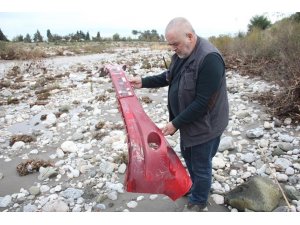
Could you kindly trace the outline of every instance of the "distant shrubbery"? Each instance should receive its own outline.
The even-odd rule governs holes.
[[[22,43],[16,43],[6,42],[0,41],[0,59],[10,60],[17,59],[25,60],[28,59],[37,59],[47,57],[45,51],[40,48],[36,48],[35,46],[31,45],[26,45]]]
[[[3,33],[1,29],[0,30],[0,41],[9,41],[7,38]]]
[[[27,43],[36,42],[34,43],[47,41],[48,42],[87,42],[92,41],[96,42],[107,41],[139,41],[156,42],[165,40],[163,35],[159,35],[156,30],[147,30],[143,32],[142,31],[132,30],[133,35],[139,35],[136,40],[130,37],[121,37],[120,34],[116,33],[111,37],[107,37],[105,38],[101,37],[100,32],[97,32],[97,36],[91,38],[89,32],[85,33],[82,30],[78,31],[74,34],[70,34],[62,36],[56,34],[52,34],[48,28],[46,35],[48,39],[44,39],[39,30],[33,35],[33,38],[31,38],[30,34],[26,34],[25,39],[23,35],[18,35],[11,40],[14,42],[25,42]],[[0,28],[0,41],[9,41]]]
[[[222,52],[225,56],[225,60],[228,66],[233,63],[237,63],[234,67],[242,73],[249,75],[259,75],[264,79],[275,82],[283,88],[284,92],[274,98],[274,93],[270,93],[266,96],[261,98],[267,105],[271,107],[273,113],[277,116],[292,116],[300,121],[300,65],[299,61],[300,57],[300,13],[296,13],[291,16],[280,21],[270,26],[262,27],[251,24],[247,27],[251,27],[247,34],[242,35],[240,34],[235,37],[225,35],[209,38]]]
[[[138,40],[143,41],[154,41],[156,42],[161,41],[165,41],[165,39],[163,35],[159,35],[156,30],[147,30],[143,32],[135,30],[133,30],[132,33],[134,35],[139,35],[138,38]]]
[[[133,35],[139,35],[136,40],[130,37],[122,37],[117,33],[110,37],[102,38],[99,31],[95,37],[90,36],[89,32],[85,33],[81,30],[73,34],[62,36],[56,34],[52,34],[50,30],[48,29],[46,34],[47,38],[44,38],[38,30],[36,32],[32,37],[27,33],[25,37],[22,35],[18,35],[11,40],[13,41],[8,40],[7,38],[0,29],[0,59],[10,60],[15,59],[31,59],[45,57],[52,55],[77,54],[100,53],[117,44],[116,42],[123,42],[130,43],[131,41],[148,42],[164,42],[164,38],[163,35],[159,35],[156,30],[148,30],[143,32],[134,30],[132,31]],[[69,51],[69,54],[64,52]]]

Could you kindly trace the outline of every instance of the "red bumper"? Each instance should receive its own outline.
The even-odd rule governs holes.
[[[144,111],[137,98],[121,67],[115,66],[107,66],[108,70],[115,88],[120,110],[122,114],[126,127],[128,146],[129,161],[126,173],[125,185],[128,192],[164,194],[175,200],[179,198],[189,191],[192,183],[190,178],[178,157],[166,140],[161,131],[151,120]]]

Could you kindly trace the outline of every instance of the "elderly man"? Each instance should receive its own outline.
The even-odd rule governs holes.
[[[169,86],[168,95],[168,101],[169,121],[162,130],[164,135],[173,135],[178,129],[180,132],[180,139],[181,153],[185,161],[193,183],[191,190],[187,193],[188,197],[188,203],[184,211],[203,211],[207,210],[208,195],[211,187],[212,173],[212,159],[216,154],[220,141],[221,136],[228,124],[229,108],[226,87],[225,64],[220,52],[208,41],[196,35],[195,31],[189,21],[184,18],[179,17],[171,20],[167,26],[165,32],[165,36],[168,44],[175,53],[172,57],[169,70],[155,76],[150,76],[145,78],[135,77],[129,79],[132,85],[136,88],[153,88]]]

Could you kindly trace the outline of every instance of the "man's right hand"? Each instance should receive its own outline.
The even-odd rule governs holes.
[[[141,77],[129,77],[128,80],[130,82],[131,86],[137,89],[140,88],[142,88],[142,82]]]

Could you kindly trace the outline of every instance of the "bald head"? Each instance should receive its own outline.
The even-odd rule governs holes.
[[[172,19],[167,26],[165,30],[165,36],[168,44],[175,53],[181,58],[185,58],[189,56],[194,48],[196,44],[197,40],[197,36],[192,26],[188,20],[184,18],[180,17],[179,17]]]
[[[189,21],[186,19],[182,17],[177,17],[173,19],[172,19],[167,26],[165,30],[165,33],[166,35],[171,32],[174,33],[178,34],[176,35],[182,34],[193,33],[193,34],[195,33],[193,28]]]

